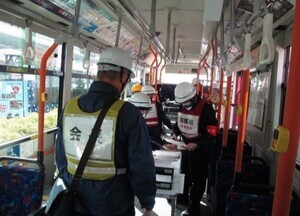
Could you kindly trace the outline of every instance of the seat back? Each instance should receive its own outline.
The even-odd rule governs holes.
[[[44,170],[44,165],[35,160],[24,158],[5,157],[1,157],[0,160],[0,215],[18,215],[23,216],[27,215],[41,207],[43,192],[45,171]]]

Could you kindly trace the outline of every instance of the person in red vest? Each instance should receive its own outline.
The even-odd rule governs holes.
[[[217,126],[218,124],[215,111],[210,103],[196,94],[196,88],[191,83],[183,82],[177,85],[174,91],[175,97],[175,101],[180,104],[177,120],[173,128],[173,136],[175,140],[180,136],[185,143],[185,151],[182,151],[182,171],[186,176],[185,180],[186,182],[184,192],[186,195],[189,191],[189,204],[187,212],[183,213],[182,215],[200,216],[200,202],[206,187],[206,180],[208,176],[208,166],[210,159],[210,150],[217,133]]]
[[[149,96],[151,100],[151,108],[147,115],[145,117],[146,122],[148,129],[151,143],[152,147],[152,150],[156,150],[161,149],[164,144],[165,144],[162,138],[163,130],[163,124],[167,126],[171,131],[172,129],[172,124],[168,117],[166,115],[164,111],[161,103],[157,100],[155,89],[150,85],[144,85],[142,88],[141,92]]]

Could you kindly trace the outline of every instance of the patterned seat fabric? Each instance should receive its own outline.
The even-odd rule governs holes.
[[[227,196],[226,207],[226,216],[234,216],[249,215],[253,216],[257,215],[258,216],[267,216],[271,215],[272,209],[273,200],[273,196],[271,195],[264,195],[236,192],[230,191]]]
[[[27,215],[31,212],[35,210],[40,208],[42,200],[44,181],[44,171],[41,169],[36,169],[19,166],[15,167],[7,166],[0,166],[0,215],[16,215],[20,216]]]

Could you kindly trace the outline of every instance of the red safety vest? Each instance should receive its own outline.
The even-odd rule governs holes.
[[[154,102],[151,103],[151,108],[149,112],[146,116],[145,118],[147,126],[150,127],[157,127],[159,124],[158,114],[157,112],[156,103]]]
[[[199,138],[201,134],[199,132],[199,122],[202,111],[204,106],[207,102],[205,99],[200,99],[200,100],[196,106],[192,110],[188,110],[182,107],[179,111],[178,113],[177,122],[179,129],[184,137],[188,139],[195,139]]]

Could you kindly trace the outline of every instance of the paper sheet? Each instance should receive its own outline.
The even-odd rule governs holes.
[[[185,150],[184,145],[185,147],[185,143],[183,141],[179,141],[169,138],[163,137],[163,141],[164,140],[168,143],[174,144],[177,145],[177,149],[180,150]]]

